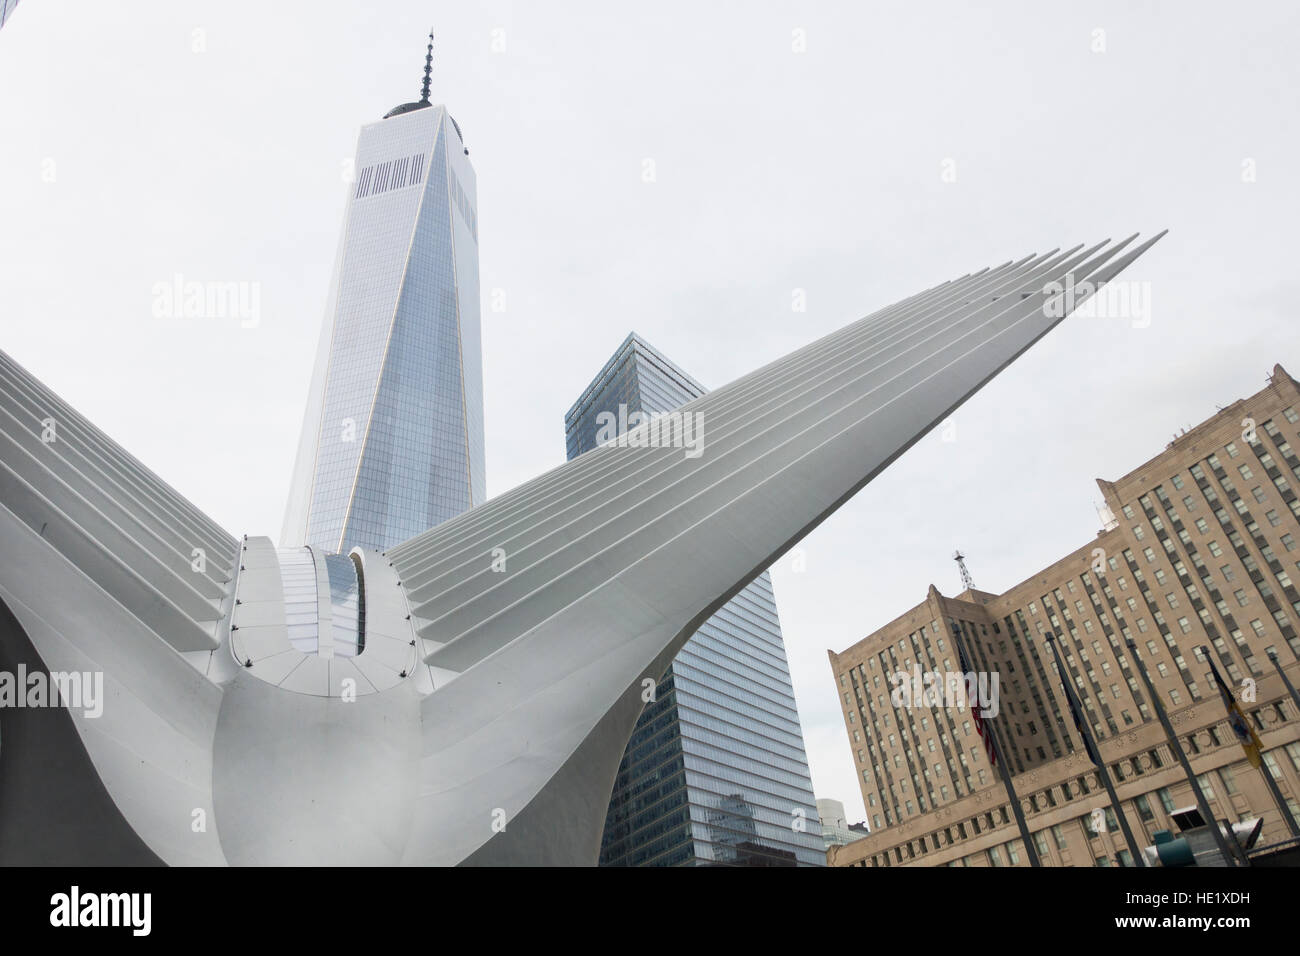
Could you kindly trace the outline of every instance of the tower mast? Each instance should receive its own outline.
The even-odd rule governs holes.
[[[959,550],[954,553],[953,557],[957,564],[959,569],[964,590],[974,590],[975,586],[971,575],[965,563],[965,557]]]
[[[432,52],[434,40],[434,33],[431,27],[426,57],[420,104],[430,105],[431,66],[432,64]]]

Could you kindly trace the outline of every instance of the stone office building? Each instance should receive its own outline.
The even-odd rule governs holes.
[[[1046,865],[1127,865],[1133,861],[1069,712],[1044,635],[1053,633],[1139,844],[1150,845],[1154,831],[1173,828],[1169,812],[1194,803],[1189,783],[1171,752],[1125,644],[1132,639],[1218,818],[1263,817],[1262,844],[1290,837],[1287,827],[1259,772],[1246,762],[1199,647],[1209,647],[1223,676],[1235,686],[1264,746],[1264,763],[1300,820],[1300,717],[1269,655],[1274,653],[1294,684],[1300,684],[1300,597],[1293,579],[1300,576],[1300,388],[1280,365],[1265,388],[1175,438],[1162,453],[1115,482],[1101,481],[1105,525],[1095,539],[1001,595],[971,589],[947,599],[932,586],[924,602],[841,653],[829,653],[872,834],[828,853],[831,865],[1026,865],[1026,855],[997,770],[989,762],[966,707],[893,706],[891,674],[983,670],[1000,676],[998,714],[989,721],[1011,770],[1038,852]],[[970,659],[964,663],[952,642],[955,628]]]

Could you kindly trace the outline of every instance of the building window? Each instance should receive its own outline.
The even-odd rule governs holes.
[[[1067,846],[1067,841],[1063,830],[1060,825],[1054,825],[1051,829],[1055,844],[1058,849],[1064,850]]]
[[[1215,795],[1207,774],[1199,774],[1196,779],[1202,793],[1207,801],[1215,800]]]
[[[1151,807],[1149,799],[1146,795],[1142,795],[1136,798],[1135,804],[1141,820],[1148,822],[1154,820],[1154,813]]]
[[[1229,766],[1223,766],[1219,772],[1220,778],[1226,794],[1230,795],[1238,793],[1238,789],[1235,783],[1234,777]]]

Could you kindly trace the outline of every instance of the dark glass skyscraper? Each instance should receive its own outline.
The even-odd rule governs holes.
[[[700,627],[672,662],[639,720],[621,762],[608,809],[600,859],[601,865],[733,865],[766,866],[824,865],[825,853],[770,576],[765,571]],[[673,411],[704,394],[706,389],[634,333],[621,346],[566,415],[566,445],[570,460],[598,445],[611,418],[622,424],[637,413],[650,415]]]

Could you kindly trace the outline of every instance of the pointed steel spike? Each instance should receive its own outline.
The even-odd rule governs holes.
[[[432,27],[429,34],[429,41],[427,49],[423,83],[422,88],[420,103],[426,104],[430,103],[431,70],[432,60],[432,54],[434,39],[434,32]]]

